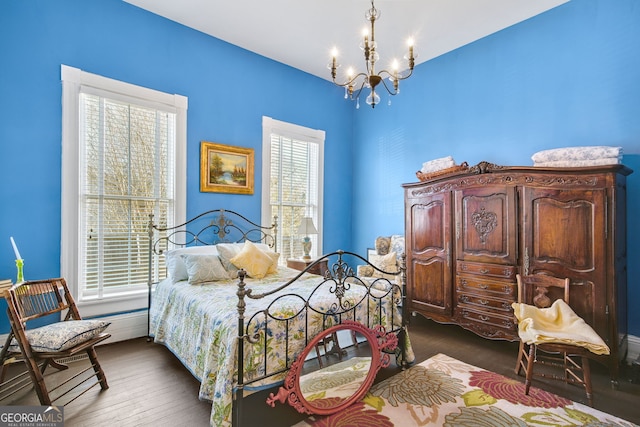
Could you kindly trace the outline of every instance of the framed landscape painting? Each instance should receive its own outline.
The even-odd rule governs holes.
[[[203,141],[201,143],[200,166],[201,170],[200,187],[200,192],[215,192],[239,194],[254,194],[254,150],[249,148],[238,147]]]

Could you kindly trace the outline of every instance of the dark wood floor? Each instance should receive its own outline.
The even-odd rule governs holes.
[[[199,382],[182,366],[171,352],[161,345],[148,343],[143,338],[98,347],[99,359],[106,373],[110,388],[106,391],[93,389],[65,407],[65,427],[84,426],[136,427],[143,426],[208,426],[211,404],[197,400]],[[454,325],[440,325],[418,316],[411,319],[410,335],[418,363],[438,353],[442,353],[479,367],[499,373],[511,378],[517,378],[513,372],[518,344],[483,339]],[[623,368],[618,390],[611,389],[607,369],[596,363],[592,363],[596,408],[640,425],[640,385],[630,382],[631,373],[629,368]],[[279,405],[272,409],[265,404],[267,392],[260,392],[246,398],[244,419],[247,426],[288,426],[301,420],[302,416],[289,406]],[[584,390],[557,382],[544,383],[539,380],[533,385],[585,404]],[[39,405],[32,389],[15,400],[0,402],[0,405]],[[380,379],[397,373],[397,368],[388,368],[379,374]]]

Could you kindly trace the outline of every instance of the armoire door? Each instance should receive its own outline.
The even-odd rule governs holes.
[[[518,223],[515,187],[489,186],[468,188],[455,191],[455,228],[456,256],[457,260],[474,262],[513,265],[517,264],[517,223]]]
[[[451,219],[452,209],[451,193],[445,192],[422,197],[418,199],[411,199],[406,208],[406,244],[408,249],[407,270],[410,285],[407,291],[410,311],[426,312],[440,320],[446,320],[450,317],[452,310],[452,262]]]
[[[607,194],[604,188],[586,190],[582,188],[565,190],[546,188],[524,187],[523,192],[523,274],[548,274],[558,277],[567,277],[571,278],[570,305],[603,339],[609,340],[607,289],[608,285],[607,272],[607,241],[609,232],[607,221]]]

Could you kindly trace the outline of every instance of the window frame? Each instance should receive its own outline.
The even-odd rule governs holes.
[[[324,165],[324,155],[325,131],[313,129],[263,116],[262,177],[262,221],[270,224],[273,218],[271,218],[270,193],[271,158],[271,134],[275,133],[284,137],[318,144],[318,173],[317,180],[318,184],[317,217],[313,218],[317,230],[316,241],[313,245],[311,255],[312,259],[323,254],[323,235]],[[281,219],[278,219],[278,235],[283,237],[284,233]],[[281,265],[286,265],[286,258],[278,260]]]
[[[82,209],[80,197],[82,181],[81,172],[81,154],[84,150],[80,146],[80,94],[83,87],[113,95],[115,99],[131,99],[143,105],[150,105],[176,113],[175,124],[174,204],[174,220],[176,224],[184,223],[186,216],[186,129],[188,98],[181,95],[170,94],[86,72],[80,69],[61,64],[62,93],[62,169],[61,220],[61,276],[66,279],[77,305],[82,308],[83,316],[89,317],[122,312],[128,312],[148,308],[148,288],[113,295],[106,295],[101,298],[86,301],[79,298],[80,290],[79,282],[80,272],[80,233],[79,226]]]

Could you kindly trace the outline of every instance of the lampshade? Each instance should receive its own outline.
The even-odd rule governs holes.
[[[317,234],[318,232],[315,226],[311,217],[303,217],[301,221],[300,225],[297,231],[299,235],[304,235]]]

